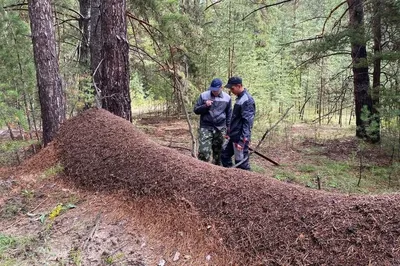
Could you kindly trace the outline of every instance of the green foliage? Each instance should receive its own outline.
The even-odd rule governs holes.
[[[0,142],[0,166],[6,166],[13,165],[17,163],[18,163],[17,154],[18,152],[19,154],[21,150],[27,149],[29,146],[37,144],[37,140],[23,141],[16,140],[12,141],[8,141],[4,141]]]
[[[20,237],[12,236],[0,233],[0,265],[4,266],[21,265],[19,261],[17,256],[29,256],[28,252],[37,241],[32,237]]]
[[[17,240],[14,238],[10,236],[5,235],[1,233],[0,234],[0,257],[2,257],[2,254],[7,250],[16,246]]]
[[[26,21],[19,16],[17,12],[9,12],[4,10],[3,7],[8,1],[0,1],[0,43],[3,43],[0,47],[0,111],[0,127],[2,127],[7,123],[20,123],[27,129],[27,123],[24,113],[24,109],[21,103],[23,103],[23,95],[27,95],[31,94],[34,99],[33,91],[35,84],[35,75],[31,45],[29,25]]]
[[[64,171],[64,167],[60,164],[57,164],[47,169],[41,174],[40,178],[43,179],[49,178],[54,176],[58,174],[63,172]]]
[[[69,258],[73,265],[78,266],[82,265],[82,251],[78,248],[73,248],[69,253]]]
[[[337,191],[345,193],[360,193],[364,194],[375,193],[383,193],[396,191],[400,183],[398,178],[400,171],[399,165],[394,163],[391,167],[372,165],[368,167],[364,167],[362,180],[360,188],[357,186],[359,170],[359,162],[357,156],[348,162],[335,161],[327,158],[320,157],[313,160],[318,161],[319,158],[319,163],[313,165],[305,164],[301,164],[297,166],[298,171],[293,171],[281,169],[274,170],[274,178],[282,181],[298,183],[317,190],[318,186],[317,176],[320,179],[321,189],[331,191]]]

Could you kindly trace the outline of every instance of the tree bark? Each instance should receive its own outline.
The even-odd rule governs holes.
[[[360,138],[364,138],[367,140],[371,140],[366,130],[370,123],[370,117],[372,109],[372,99],[368,92],[369,90],[369,81],[368,68],[365,33],[364,28],[364,9],[362,0],[347,0],[349,8],[349,27],[352,31],[350,37],[353,68],[354,80],[353,78],[355,105],[356,125],[356,136]],[[363,111],[368,111],[368,119],[362,119]]]
[[[126,11],[126,4],[125,0],[107,0],[102,2],[101,7],[101,28],[103,41],[102,52],[102,57],[103,61],[101,67],[102,73],[100,89],[102,93],[102,104],[103,108],[127,120],[132,121],[131,104],[129,85],[130,76],[129,71],[129,45],[127,39],[127,26],[125,13]]]
[[[93,92],[96,96],[96,104],[98,108],[101,108],[101,92],[99,88],[101,81],[101,70],[99,71],[100,66],[102,58],[101,52],[102,46],[101,25],[100,16],[100,12],[101,0],[91,0],[90,17],[90,39],[89,43],[91,60],[90,59],[92,78],[93,76]]]
[[[91,69],[93,74],[96,69],[101,61],[101,50],[102,46],[101,29],[100,14],[100,10],[101,0],[91,0],[90,19],[90,41],[89,43],[91,59]],[[98,81],[96,84],[100,84],[99,73],[93,78]]]
[[[65,119],[65,98],[62,87],[62,83],[59,71],[59,67],[57,58],[56,45],[53,14],[50,0],[30,0],[28,4],[30,20],[34,57],[36,69],[37,84],[39,92],[39,97],[41,108],[41,113],[43,129],[43,144],[45,146],[52,141],[61,124]]]
[[[81,0],[79,1],[80,7],[80,12],[81,16],[79,20],[79,27],[82,32],[81,45],[80,43],[79,52],[79,61],[81,65],[88,66],[89,64],[89,52],[90,30],[90,10],[91,0]]]
[[[380,142],[380,116],[378,108],[379,108],[380,95],[381,71],[381,44],[382,40],[381,21],[381,0],[374,0],[373,5],[373,10],[374,14],[373,19],[373,24],[374,48],[374,62],[373,77],[372,100],[372,118],[375,123],[371,136],[371,140],[374,142]]]

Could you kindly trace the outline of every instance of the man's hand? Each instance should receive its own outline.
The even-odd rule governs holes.
[[[207,107],[211,106],[213,102],[212,100],[207,100],[205,103]]]
[[[241,144],[235,143],[236,149],[240,151],[244,149],[244,146],[239,145]]]

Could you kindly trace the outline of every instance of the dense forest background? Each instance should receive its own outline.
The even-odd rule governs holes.
[[[255,127],[261,131],[278,119],[288,108],[292,107],[288,120],[292,123],[329,124],[353,128],[357,136],[371,142],[379,142],[398,149],[400,137],[399,51],[400,47],[400,2],[395,0],[302,1],[288,0],[282,2],[231,0],[220,1],[186,0],[76,1],[47,1],[54,28],[55,53],[42,45],[34,46],[43,49],[43,55],[52,54],[58,65],[65,105],[52,107],[65,112],[66,119],[96,104],[113,112],[112,104],[124,102],[113,111],[131,121],[135,113],[160,109],[170,114],[191,111],[193,102],[199,93],[207,88],[212,78],[220,77],[225,81],[232,75],[240,75],[257,102],[257,115]],[[35,1],[0,0],[0,7],[0,125],[27,131],[32,139],[39,138],[45,103],[40,101],[39,75],[35,76],[35,62],[31,35]],[[113,69],[124,69],[115,79]],[[117,97],[124,87],[127,83],[127,90]],[[57,114],[59,123],[65,118]],[[116,55],[117,61],[108,61]],[[109,85],[114,89],[103,89]]]

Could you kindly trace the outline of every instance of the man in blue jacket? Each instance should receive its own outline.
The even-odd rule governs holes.
[[[239,77],[231,77],[225,87],[230,89],[232,93],[237,96],[232,115],[230,126],[230,130],[228,133],[229,141],[221,156],[222,164],[225,167],[233,167],[232,156],[235,155],[235,164],[241,163],[238,168],[250,170],[249,157],[249,146],[255,113],[256,109],[254,100],[247,90],[242,84],[242,79]]]
[[[232,109],[231,104],[231,97],[226,93],[222,91],[223,85],[222,80],[218,78],[212,80],[211,85],[208,90],[200,94],[194,108],[194,113],[200,115],[199,144],[198,159],[209,162],[211,155],[211,151],[213,154],[213,163],[217,165],[221,165],[221,153],[222,147],[227,130],[229,128]]]

